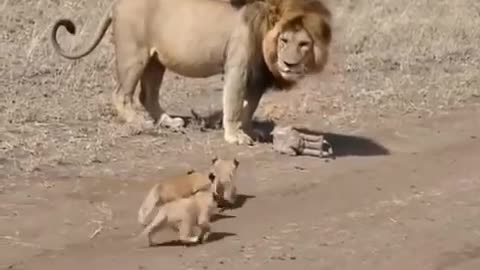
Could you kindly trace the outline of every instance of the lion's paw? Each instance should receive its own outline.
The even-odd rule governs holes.
[[[199,243],[200,239],[200,237],[198,236],[190,236],[192,237],[187,237],[180,240],[183,244],[189,245],[191,244],[195,244]]]
[[[244,132],[240,130],[238,130],[234,132],[225,132],[225,133],[224,137],[227,142],[233,144],[235,143],[241,145],[252,145],[254,144],[254,140],[248,135]]]

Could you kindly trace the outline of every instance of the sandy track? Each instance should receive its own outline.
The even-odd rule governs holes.
[[[256,171],[257,176],[267,172],[272,178],[270,190],[256,189],[257,179],[249,179],[246,173],[241,174],[241,193],[256,196],[247,200],[242,208],[222,213],[228,215],[214,223],[217,241],[191,248],[168,246],[145,248],[140,244],[130,242],[132,233],[139,230],[135,222],[135,213],[144,191],[148,186],[144,183],[122,188],[111,179],[102,180],[79,187],[86,196],[94,194],[105,203],[111,208],[113,218],[105,220],[105,228],[96,239],[88,240],[88,235],[95,230],[92,226],[83,229],[65,225],[54,228],[51,238],[63,230],[73,233],[56,247],[60,250],[36,250],[37,255],[29,258],[20,256],[13,269],[83,269],[87,268],[144,269],[166,268],[171,269],[290,269],[296,267],[311,269],[476,269],[480,264],[479,244],[480,240],[480,196],[478,157],[480,153],[480,140],[474,135],[479,133],[478,111],[474,108],[428,122],[415,121],[401,129],[402,135],[384,131],[377,133],[382,145],[391,151],[389,155],[362,157],[358,156],[342,157],[328,163],[307,158],[302,161],[303,170],[297,170],[286,176],[282,171],[263,168],[248,160],[242,164],[247,171]],[[37,210],[24,221],[40,218],[44,212],[61,216],[62,204],[50,208],[37,205]],[[51,189],[58,189],[55,195],[45,194],[53,200],[60,200],[59,194],[72,187],[71,182]],[[272,167],[294,166],[283,156]],[[163,233],[157,240],[164,242],[172,239],[173,234]],[[87,198],[76,198],[79,206]],[[287,187],[278,182],[289,182]],[[296,178],[292,183],[286,177]],[[408,150],[402,145],[410,145]],[[119,196],[115,189],[124,195]]]

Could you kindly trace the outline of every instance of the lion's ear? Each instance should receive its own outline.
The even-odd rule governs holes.
[[[214,164],[215,164],[218,159],[218,157],[216,156],[214,156],[211,161],[213,165]]]
[[[213,183],[216,177],[214,173],[210,172],[208,175],[209,180]]]
[[[239,166],[239,162],[235,157],[233,161],[235,167],[237,168]]]
[[[323,44],[315,44],[313,47],[313,58],[314,63],[311,64],[313,64],[312,71],[319,72],[321,72],[324,68],[328,60],[329,54],[328,47]]]

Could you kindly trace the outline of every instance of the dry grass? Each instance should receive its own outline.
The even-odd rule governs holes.
[[[345,33],[344,37],[347,41],[345,48],[347,55],[345,63],[345,70],[352,78],[350,92],[356,99],[365,100],[378,108],[388,110],[392,107],[401,111],[409,112],[417,110],[434,111],[443,107],[460,105],[458,103],[465,101],[478,94],[478,80],[477,71],[479,66],[478,49],[476,45],[480,39],[480,33],[476,28],[480,20],[480,3],[474,0],[456,1],[359,1],[353,10],[357,10],[352,17],[351,25]]]
[[[10,261],[23,260],[46,250],[61,250],[68,243],[81,243],[88,239],[103,241],[102,237],[116,235],[119,224],[124,235],[137,225],[128,211],[133,211],[136,195],[147,181],[146,175],[153,177],[208,165],[211,155],[235,152],[236,156],[259,167],[258,172],[247,172],[246,178],[258,178],[250,183],[266,194],[276,192],[283,186],[292,185],[294,192],[311,187],[312,182],[286,166],[278,168],[280,164],[302,165],[302,159],[275,162],[278,157],[265,151],[265,147],[250,148],[229,146],[223,141],[221,131],[203,133],[189,129],[186,134],[170,134],[129,136],[114,120],[110,94],[115,85],[113,73],[113,48],[109,41],[110,30],[97,49],[89,56],[77,61],[69,61],[54,54],[48,38],[50,28],[55,18],[71,16],[78,25],[80,34],[76,39],[64,34],[59,41],[69,49],[81,48],[96,28],[102,13],[112,0],[95,1],[91,0],[0,0],[0,117],[0,218],[5,224],[0,230],[0,241],[3,245],[2,258],[12,252]],[[331,60],[325,73],[319,77],[306,80],[291,93],[271,93],[262,100],[259,115],[272,118],[285,124],[295,121],[317,127],[322,125],[334,132],[343,127],[374,125],[407,114],[432,114],[471,102],[478,102],[479,93],[480,43],[480,2],[473,0],[448,1],[444,0],[341,0],[329,2],[335,16],[334,43]],[[221,81],[218,77],[197,80],[182,78],[168,72],[162,91],[162,102],[170,112],[188,114],[191,107],[200,112],[220,107]],[[271,171],[277,171],[282,178],[271,177]]]
[[[330,1],[336,16],[335,47],[333,51],[333,60],[330,64],[334,78],[324,74],[323,82],[319,85],[312,83],[304,87],[306,98],[311,104],[306,106],[300,97],[296,99],[296,104],[291,103],[287,104],[289,108],[308,108],[317,115],[323,115],[325,120],[337,125],[337,119],[356,123],[358,116],[371,115],[375,117],[411,113],[425,113],[432,114],[439,110],[461,105],[478,97],[480,81],[477,74],[480,63],[478,44],[480,37],[477,27],[480,22],[480,3],[474,0],[450,1],[387,1],[345,0],[336,2]],[[319,88],[321,93],[315,94],[314,90]]]
[[[0,23],[3,27],[0,62],[0,172],[6,177],[27,173],[39,173],[49,169],[70,171],[74,168],[96,174],[100,165],[123,164],[123,170],[140,166],[162,166],[148,158],[168,151],[174,144],[187,153],[194,145],[208,145],[210,134],[189,134],[199,140],[186,140],[185,136],[177,134],[168,138],[147,136],[124,138],[113,120],[110,93],[114,87],[113,64],[113,52],[108,36],[91,55],[78,61],[65,60],[54,54],[47,37],[54,18],[71,16],[80,27],[80,36],[76,38],[65,36],[60,41],[71,49],[80,48],[97,26],[98,20],[110,1],[2,0],[0,4]],[[301,85],[298,91],[286,94],[272,94],[264,99],[259,114],[286,122],[295,120],[319,124],[367,124],[361,120],[370,117],[399,115],[406,113],[431,113],[474,100],[479,96],[480,34],[480,3],[475,0],[416,0],[343,0],[329,3],[335,15],[335,45],[328,70],[319,78],[312,78]],[[162,101],[168,110],[187,114],[190,107],[208,109],[219,106],[220,94],[221,82],[218,77],[202,80],[180,78],[169,73],[163,87]]]

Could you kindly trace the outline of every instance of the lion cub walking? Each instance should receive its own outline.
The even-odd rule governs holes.
[[[210,219],[216,207],[216,203],[214,198],[215,188],[214,182],[215,176],[211,173],[207,176],[211,183],[195,191],[192,196],[171,201],[161,206],[157,214],[151,223],[146,226],[140,236],[147,237],[149,246],[153,246],[152,236],[157,232],[168,225],[178,231],[180,241],[187,244],[203,242],[208,236],[210,232]],[[194,229],[200,228],[200,233],[195,234]]]
[[[138,221],[146,227],[141,234],[148,237],[149,245],[152,245],[151,236],[167,224],[171,225],[179,231],[180,240],[184,242],[192,243],[204,240],[210,229],[209,224],[213,209],[216,208],[218,200],[224,200],[230,203],[234,203],[236,198],[236,186],[234,181],[239,163],[236,159],[231,160],[219,159],[215,157],[212,161],[212,165],[207,172],[190,171],[186,174],[166,179],[152,187],[143,201],[138,212]],[[149,222],[149,217],[158,206],[159,210],[153,221]],[[200,235],[192,236],[193,227],[200,227],[201,231]]]
[[[197,191],[204,189],[212,184],[210,177],[213,177],[213,184],[215,191],[219,198],[233,204],[236,198],[236,191],[235,178],[239,162],[235,159],[221,159],[214,157],[209,172],[205,173],[195,171],[191,171],[186,174],[166,179],[156,184],[152,187],[142,203],[138,212],[138,222],[144,226],[148,223],[148,219],[156,207],[175,200],[181,198],[189,197]]]

